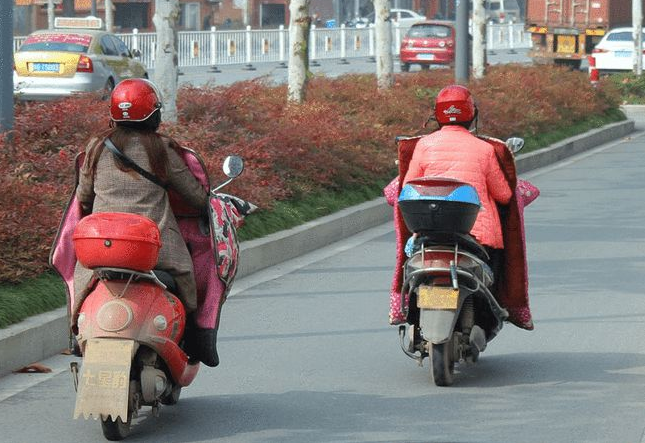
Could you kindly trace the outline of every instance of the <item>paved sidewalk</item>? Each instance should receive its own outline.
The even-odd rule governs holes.
[[[238,278],[250,275],[263,269],[294,258],[387,222],[392,219],[392,212],[383,197],[313,221],[292,229],[276,233],[263,238],[242,243],[241,248]],[[26,365],[52,356],[66,349],[68,345],[68,336],[66,307],[51,312],[31,317],[20,323],[0,330],[0,377]],[[645,120],[645,107],[632,106],[624,108],[630,120],[609,125],[563,141],[536,152],[518,156],[518,172],[523,173],[542,167],[608,142],[629,135],[637,126],[641,129]]]

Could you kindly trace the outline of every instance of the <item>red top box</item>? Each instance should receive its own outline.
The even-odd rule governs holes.
[[[146,217],[136,214],[112,212],[95,213],[85,217],[77,224],[73,236],[74,246],[78,260],[85,268],[109,267],[130,269],[142,272],[150,271],[155,268],[161,246],[160,233],[156,223]]]

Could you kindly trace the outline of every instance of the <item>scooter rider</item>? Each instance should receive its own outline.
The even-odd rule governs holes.
[[[503,249],[504,245],[500,220],[496,203],[506,204],[511,200],[512,192],[496,157],[494,148],[491,144],[472,134],[469,130],[476,118],[478,111],[471,93],[467,88],[459,85],[451,85],[442,89],[437,96],[434,109],[434,116],[441,129],[421,138],[417,144],[404,179],[404,184],[413,179],[428,176],[436,176],[459,180],[475,187],[482,205],[471,233],[481,244],[491,249],[492,256],[498,255],[497,251]]]
[[[110,107],[111,129],[91,139],[86,149],[86,156],[80,172],[76,195],[82,206],[84,214],[100,212],[123,212],[143,215],[154,221],[160,229],[162,245],[156,268],[167,272],[173,276],[177,284],[178,295],[188,314],[197,308],[196,286],[192,261],[170,205],[167,189],[173,189],[188,205],[205,214],[209,198],[207,192],[194,177],[178,154],[179,146],[173,139],[157,132],[161,119],[160,110],[162,106],[161,96],[152,82],[144,79],[127,79],[118,84],[112,93]],[[77,263],[74,275],[76,302],[72,312],[76,312],[87,293],[93,277],[93,272]],[[110,149],[110,144],[136,164],[131,165]],[[146,177],[136,170],[138,166],[153,177]]]
[[[493,292],[498,301],[508,312],[508,321],[520,328],[530,330],[534,328],[529,304],[528,287],[528,269],[523,217],[524,208],[539,196],[539,190],[530,183],[517,177],[514,154],[504,142],[498,139],[470,133],[469,129],[477,120],[477,108],[470,92],[466,87],[452,85],[441,90],[437,97],[433,115],[441,129],[423,137],[401,138],[398,142],[399,176],[383,189],[386,199],[394,208],[396,247],[396,262],[390,292],[389,323],[395,326],[404,323],[408,320],[400,307],[405,303],[401,291],[403,280],[402,266],[408,253],[417,245],[412,238],[412,248],[403,248],[410,237],[397,204],[403,183],[422,176],[438,176],[455,179],[473,185],[476,189],[483,206],[470,233],[488,249],[495,278]],[[504,210],[500,213],[497,206],[498,202]]]

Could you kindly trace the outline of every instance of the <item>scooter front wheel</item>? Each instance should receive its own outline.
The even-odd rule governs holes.
[[[181,392],[181,386],[175,384],[172,388],[170,393],[162,397],[161,396],[160,402],[165,405],[175,405],[179,400],[179,399]]]
[[[435,385],[440,386],[452,386],[454,379],[454,364],[455,366],[453,347],[453,339],[451,336],[450,340],[442,344],[431,344],[431,359],[432,375]]]

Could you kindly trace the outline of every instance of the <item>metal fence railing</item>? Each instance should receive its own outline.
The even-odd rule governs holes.
[[[288,58],[289,38],[289,31],[281,25],[279,29],[264,29],[254,30],[249,27],[245,30],[232,30],[220,31],[213,27],[210,31],[184,31],[178,33],[178,67],[197,67],[270,62],[286,63]],[[348,28],[343,25],[339,28],[311,28],[309,46],[309,57],[311,62],[326,59],[343,59],[363,57],[373,57],[375,53],[375,34],[373,26],[365,28]],[[487,24],[486,44],[489,51],[527,48],[531,46],[530,34],[525,32],[523,23],[516,24]],[[148,68],[154,68],[156,33],[141,33],[135,29],[132,33],[117,34],[130,48],[140,50],[141,60]],[[395,24],[393,28],[393,53],[398,56],[400,43],[408,29]],[[26,37],[14,37],[14,52],[18,49]]]
[[[16,52],[20,46],[26,38],[25,36],[18,36],[13,38],[13,52]]]
[[[530,33],[524,31],[524,24],[517,25],[513,24],[506,25],[502,24],[496,25],[487,25],[487,34],[486,39],[487,49],[492,51],[501,50],[513,50],[523,48],[530,48],[532,44]]]

